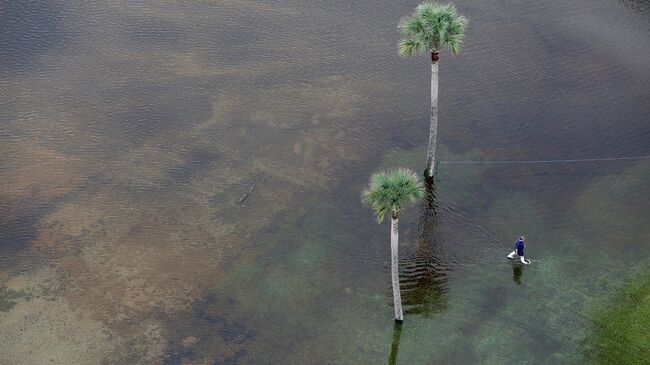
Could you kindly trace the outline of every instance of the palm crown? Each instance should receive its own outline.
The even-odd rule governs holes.
[[[399,51],[401,55],[408,56],[420,53],[425,53],[430,51],[435,53],[445,47],[447,48],[455,55],[459,53],[465,28],[466,28],[468,21],[464,16],[458,14],[456,7],[452,4],[441,5],[433,3],[424,3],[417,6],[413,15],[403,18],[400,23],[399,26],[405,38],[399,42]]]
[[[375,211],[378,222],[382,222],[387,212],[395,216],[402,206],[419,198],[422,197],[424,189],[422,183],[413,171],[406,169],[398,169],[392,171],[375,173],[371,177],[368,188],[362,192],[362,200],[370,205]]]

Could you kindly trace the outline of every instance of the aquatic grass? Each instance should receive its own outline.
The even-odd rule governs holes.
[[[619,290],[611,301],[596,307],[592,313],[596,327],[594,334],[588,340],[590,364],[616,364],[627,365],[646,364],[650,356],[650,299],[650,273],[644,273],[634,279]]]

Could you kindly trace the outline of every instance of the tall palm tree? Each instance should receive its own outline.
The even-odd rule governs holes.
[[[443,5],[427,2],[417,6],[414,13],[400,21],[399,27],[404,37],[399,44],[399,53],[403,56],[431,53],[431,105],[430,128],[425,177],[433,178],[433,171],[435,163],[435,156],[438,122],[438,66],[439,52],[446,47],[455,55],[459,54],[465,29],[468,22],[467,18],[458,14],[454,5],[450,4]]]
[[[395,318],[398,322],[403,320],[403,315],[399,283],[398,258],[398,213],[406,203],[412,202],[423,196],[424,188],[422,183],[414,172],[408,169],[399,169],[391,171],[375,173],[371,177],[368,187],[362,193],[362,200],[367,203],[374,209],[378,222],[381,223],[387,213],[391,216],[391,267],[393,296],[394,302]]]

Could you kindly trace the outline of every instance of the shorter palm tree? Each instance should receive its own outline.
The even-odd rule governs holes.
[[[388,213],[391,217],[391,266],[392,282],[395,316],[395,320],[399,321],[403,321],[403,314],[399,283],[398,254],[398,213],[406,203],[413,202],[423,196],[424,188],[422,183],[414,172],[408,169],[400,169],[391,171],[375,173],[371,177],[368,187],[362,193],[362,201],[370,205],[375,212],[379,224]]]

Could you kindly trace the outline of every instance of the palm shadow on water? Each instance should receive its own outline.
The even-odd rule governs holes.
[[[447,295],[448,266],[439,244],[440,232],[440,220],[435,183],[428,179],[425,183],[425,195],[420,206],[420,213],[417,225],[414,254],[404,259],[401,264],[400,285],[406,314],[427,316],[444,311],[447,307]]]
[[[397,358],[402,329],[403,323],[400,321],[395,321],[393,335],[392,339],[391,350],[388,363],[390,365],[397,365]]]
[[[417,223],[416,249],[413,255],[400,261],[400,285],[405,313],[409,315],[419,315],[427,317],[434,313],[439,313],[447,309],[447,267],[442,251],[438,246],[440,219],[436,197],[436,186],[432,180],[425,180],[425,195],[420,206],[420,213]],[[403,326],[403,322],[396,321],[394,326],[388,365],[396,365]]]

